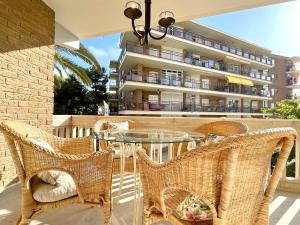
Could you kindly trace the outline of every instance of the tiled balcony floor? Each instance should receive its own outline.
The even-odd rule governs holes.
[[[64,210],[56,209],[51,210],[39,215],[35,220],[30,223],[30,225],[99,225],[103,224],[102,219],[102,213],[100,208],[92,208],[82,205],[75,205],[64,208]],[[275,197],[270,207],[270,225],[300,225],[300,195],[283,192],[278,192]],[[14,186],[0,193],[0,225],[14,225],[20,213],[20,185],[14,185]],[[133,175],[127,175],[125,181],[125,188],[120,199],[120,203],[115,203],[113,207],[112,224],[115,225],[128,225],[132,224],[133,204],[133,193],[132,189],[133,185]],[[113,195],[115,196],[118,190],[118,184],[119,180],[118,177],[113,177]],[[169,223],[159,223],[155,225],[165,225]],[[141,223],[141,216],[140,218],[140,225]]]

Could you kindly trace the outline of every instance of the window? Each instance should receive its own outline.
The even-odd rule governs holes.
[[[167,85],[181,86],[182,76],[182,71],[173,70],[169,70],[163,69],[162,72],[162,76],[161,83]]]
[[[157,83],[158,76],[158,72],[150,71],[149,70],[149,74],[147,80],[149,83]]]
[[[252,101],[252,109],[257,109],[258,108],[258,104],[257,101]]]
[[[158,95],[149,95],[148,97],[148,101],[152,103],[157,103],[158,101]]]
[[[271,96],[275,96],[278,92],[278,89],[276,89],[272,88],[271,91]]]
[[[240,65],[238,64],[229,64],[228,67],[228,71],[234,73],[240,74]]]
[[[202,99],[201,102],[202,102],[202,106],[209,106],[209,99]]]
[[[268,102],[269,101],[265,100],[263,102],[263,108],[268,108]]]
[[[209,80],[207,79],[202,79],[202,88],[205,89],[209,89]]]

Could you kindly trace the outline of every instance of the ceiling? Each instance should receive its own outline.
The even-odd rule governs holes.
[[[123,14],[124,8],[127,0],[71,0],[42,0],[55,11],[56,17],[56,23],[61,27],[57,31],[56,39],[62,41],[70,41],[79,40],[121,32],[131,30],[131,22]],[[197,18],[250,8],[268,5],[288,1],[288,0],[219,0],[152,0],[152,25],[157,26],[158,16],[160,12],[168,10],[173,11],[177,23],[178,22],[185,21]],[[142,0],[138,1],[142,3],[142,9],[144,8],[144,4]]]

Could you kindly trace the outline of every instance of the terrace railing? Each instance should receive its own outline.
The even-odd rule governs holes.
[[[273,59],[266,56],[260,56],[238,49],[233,48],[220,42],[207,38],[201,35],[196,34],[176,27],[172,27],[168,29],[168,34],[177,37],[209,47],[233,54],[255,61],[271,66],[274,66],[275,62]],[[161,27],[156,27],[154,29],[160,32],[164,32],[165,28]]]
[[[239,105],[229,105],[217,104],[208,106],[194,103],[190,103],[188,99],[186,103],[175,101],[144,101],[140,102],[128,101],[124,103],[119,104],[120,110],[145,111],[161,111],[178,112],[182,111],[183,112],[211,112],[234,113],[260,113],[261,109],[259,108],[242,107]]]
[[[221,63],[213,60],[202,60],[189,55],[190,54],[184,54],[180,52],[177,52],[164,49],[160,49],[149,47],[144,47],[136,44],[132,42],[128,42],[125,48],[120,56],[120,65],[121,65],[124,59],[126,51],[140,54],[147,55],[164,59],[175,61],[205,68],[233,73],[235,73],[233,71],[229,71],[226,64],[225,63]],[[250,78],[254,78],[267,81],[271,81],[272,80],[270,75],[266,73],[262,74],[257,72],[244,71],[240,71],[240,72],[236,74]]]
[[[192,88],[193,89],[211,90],[211,89],[203,87],[201,82],[198,80],[193,79],[189,78],[188,79],[184,79],[174,76],[162,74],[158,74],[154,75],[150,74],[146,75],[140,75],[132,73],[130,71],[126,73],[124,73],[121,77],[120,84],[120,88],[125,81],[131,81],[147,83],[163,85],[178,87]],[[256,96],[265,97],[269,97],[271,96],[262,89],[257,88],[256,90],[244,90],[243,88],[238,90],[222,87],[218,87],[218,86],[213,89],[213,90],[223,92],[240,94]]]
[[[190,132],[194,132],[196,128],[205,123],[218,120],[227,120],[224,118],[212,118],[178,117],[161,117],[131,116],[127,117],[122,115],[122,119],[129,119],[137,122],[141,128],[149,129],[153,128],[157,128]],[[54,134],[61,137],[77,137],[88,136],[92,134],[92,128],[98,119],[104,119],[100,116],[74,116],[66,115],[58,116],[54,115],[53,118]],[[290,191],[300,193],[300,138],[297,136],[295,143],[295,148],[293,152],[295,154],[294,161],[294,175],[287,177],[286,169],[283,173],[277,190],[286,191]],[[241,121],[247,125],[251,131],[280,127],[293,127],[299,134],[300,130],[300,120],[267,119],[251,119],[245,118],[243,119],[235,118],[236,121]]]

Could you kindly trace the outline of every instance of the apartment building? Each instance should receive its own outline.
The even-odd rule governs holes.
[[[118,83],[119,71],[118,69],[119,65],[118,61],[116,61],[112,60],[111,62],[110,60],[109,71],[108,92],[109,94],[109,103],[110,113],[111,115],[115,115],[118,114],[119,105],[118,102]]]
[[[120,46],[122,50],[119,60],[119,115],[146,115],[219,116],[262,116],[261,108],[269,107],[273,96],[270,90],[273,75],[269,73],[275,62],[271,57],[271,51],[244,40],[192,21],[178,23],[169,30],[167,36],[161,40],[151,40],[148,46],[140,46],[137,39],[132,32],[121,33]],[[157,27],[154,33],[160,34],[163,28]]]
[[[269,107],[275,107],[276,103],[284,99],[290,98],[289,97],[290,93],[290,89],[286,87],[289,81],[288,72],[290,68],[291,63],[289,57],[278,55],[272,54],[272,56],[271,56],[275,61],[275,66],[270,69],[268,73],[272,74],[272,83],[269,87],[271,96],[272,96],[272,100],[270,102]]]
[[[300,100],[300,61],[300,57],[292,57],[289,59],[289,63],[287,69],[287,87],[289,91],[289,93],[288,97],[291,99],[293,99]]]

